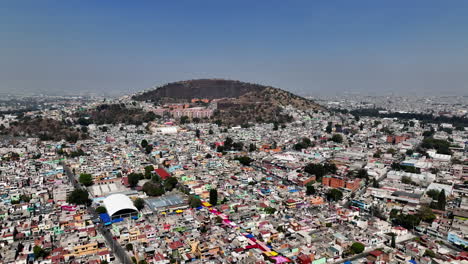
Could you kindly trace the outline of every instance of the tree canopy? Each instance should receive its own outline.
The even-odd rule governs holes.
[[[76,189],[72,191],[67,198],[67,202],[72,204],[81,205],[88,205],[92,202],[91,201],[89,198],[89,194],[87,190],[81,189]]]
[[[325,175],[329,173],[336,173],[337,169],[336,165],[332,163],[328,163],[322,164],[310,163],[304,167],[304,171],[308,173],[316,176],[318,182],[324,175]]]
[[[107,210],[104,206],[100,206],[96,208],[96,212],[99,213],[107,213]]]
[[[189,203],[190,207],[194,208],[198,208],[198,207],[202,206],[201,200],[197,197],[193,195],[192,194],[189,198]]]
[[[216,189],[210,189],[210,193],[208,194],[210,194],[209,199],[210,204],[215,205],[213,206],[217,205],[218,197],[218,193]]]
[[[40,257],[45,258],[48,254],[48,252],[47,252],[41,247],[37,245],[33,247],[33,250],[34,256],[37,260],[37,258],[42,258]]]
[[[134,200],[134,204],[137,209],[140,210],[144,208],[145,203],[143,199],[139,198],[138,198]]]
[[[93,183],[93,178],[91,174],[83,173],[81,173],[79,177],[79,182],[85,186],[91,186]]]
[[[131,187],[135,187],[138,184],[139,180],[143,179],[144,177],[142,173],[133,173],[135,172],[131,173],[127,176],[128,178],[128,182]]]
[[[310,139],[306,137],[303,137],[300,141],[293,146],[293,149],[297,151],[302,151],[300,150],[305,149],[313,146],[314,145]]]
[[[340,134],[334,134],[331,139],[331,141],[335,142],[336,143],[342,143],[343,141],[343,136]]]
[[[141,142],[141,146],[142,148],[146,148],[148,145],[148,141],[145,139],[144,138]]]
[[[365,247],[362,243],[356,242],[354,242],[351,246],[351,250],[354,254],[358,254],[363,252],[365,248]]]
[[[341,200],[343,198],[343,194],[340,190],[336,189],[331,189],[327,194],[327,196],[326,194],[328,200],[337,201]]]
[[[154,171],[154,167],[153,165],[149,165],[144,167],[145,173],[145,178],[147,179],[151,179]]]
[[[251,162],[253,162],[253,159],[249,158],[251,157],[246,156],[242,156],[240,157],[235,157],[235,160],[238,160],[242,165],[246,166],[250,166]]]
[[[142,190],[149,196],[160,196],[164,194],[165,192],[164,188],[162,187],[161,183],[150,181],[148,181],[143,185]]]
[[[178,182],[177,178],[176,178],[172,176],[167,178],[164,181],[164,187],[167,191],[171,191],[172,190],[177,186]]]
[[[314,195],[316,192],[315,188],[313,188],[315,187],[311,185],[307,185],[306,188],[306,195]]]
[[[437,209],[441,210],[445,210],[446,202],[445,190],[443,188],[440,192],[439,197],[438,195],[437,205]]]
[[[434,149],[440,154],[448,154],[448,155],[452,154],[451,150],[450,149],[450,142],[447,142],[449,141],[439,139],[435,139],[431,137],[424,138],[421,144],[421,147],[427,149]]]

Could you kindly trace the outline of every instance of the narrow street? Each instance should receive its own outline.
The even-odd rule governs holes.
[[[133,263],[126,252],[118,242],[114,240],[112,236],[110,231],[105,227],[103,227],[101,223],[97,223],[96,227],[98,231],[105,239],[109,247],[114,255],[119,259],[121,264],[129,264]],[[69,167],[62,163],[64,170],[67,175],[69,180],[75,188],[86,188],[80,184],[76,179]],[[90,206],[87,207],[88,212],[92,217],[92,219],[100,218],[99,217],[98,213]]]

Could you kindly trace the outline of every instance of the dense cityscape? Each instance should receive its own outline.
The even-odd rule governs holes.
[[[468,264],[468,1],[413,0],[371,1],[250,0],[156,1],[98,1],[14,0],[0,2],[0,264]]]
[[[467,102],[457,98],[458,104],[446,104],[435,98],[315,98],[329,109],[304,111],[285,106],[282,111],[293,118],[292,122],[254,123],[231,125],[209,119],[216,110],[218,100],[194,99],[184,104],[159,104],[135,100],[128,96],[115,99],[45,97],[40,99],[20,98],[2,103],[1,176],[1,237],[0,262],[6,263],[269,263],[461,263],[468,260],[468,211]],[[41,135],[50,131],[11,134],[12,128],[39,118],[64,122],[86,136],[57,140]],[[431,107],[435,121],[406,118],[367,116],[363,111],[352,114],[354,109],[376,109],[385,114],[396,113],[391,102],[388,108],[383,102],[392,100],[412,105],[415,114],[423,112],[429,100],[440,102],[443,107]],[[121,109],[144,112],[148,119],[136,124],[128,121],[103,123],[88,111],[112,109],[116,105]],[[438,116],[461,117],[448,123],[439,122]],[[422,102],[419,109],[414,102]]]

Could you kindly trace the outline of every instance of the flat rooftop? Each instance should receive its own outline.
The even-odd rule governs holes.
[[[172,194],[170,195],[162,196],[158,197],[145,199],[146,204],[153,210],[161,209],[161,208],[173,206],[183,204],[185,203],[184,199],[180,196],[176,194]]]

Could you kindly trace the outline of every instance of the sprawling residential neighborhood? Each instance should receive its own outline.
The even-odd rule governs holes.
[[[282,111],[293,118],[293,122],[247,123],[241,126],[228,125],[208,120],[216,109],[216,100],[197,99],[188,104],[156,105],[123,97],[105,103],[123,105],[154,113],[153,121],[139,123],[98,124],[86,121],[88,117],[72,114],[102,105],[102,99],[56,99],[39,109],[10,109],[5,104],[0,124],[3,131],[23,120],[46,118],[68,121],[73,129],[87,133],[87,137],[70,140],[56,140],[3,133],[0,148],[0,263],[129,263],[147,264],[186,263],[466,263],[468,258],[468,130],[455,117],[468,113],[467,102],[444,106],[432,113],[433,121],[417,117],[425,111],[399,112],[378,103],[383,99],[321,99],[317,100],[328,107],[327,111],[305,111],[284,107]],[[379,105],[377,115],[351,111],[366,108],[370,104]],[[417,102],[429,102],[418,98]]]

